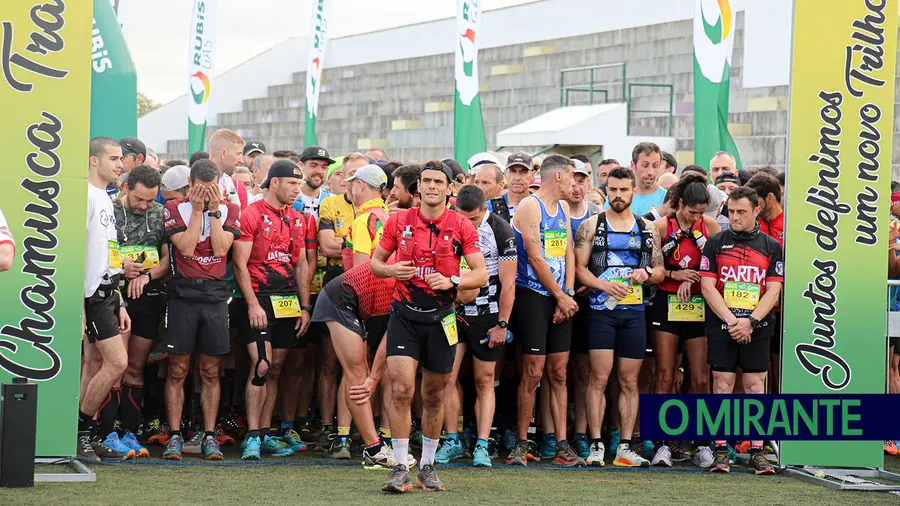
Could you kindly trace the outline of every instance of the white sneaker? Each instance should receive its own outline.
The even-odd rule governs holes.
[[[627,443],[621,443],[618,447],[616,454],[616,458],[613,463],[615,466],[624,467],[649,467],[651,463],[636,453]]]
[[[652,460],[652,465],[657,466],[672,467],[672,457],[670,448],[666,445],[661,445],[657,450]]]
[[[391,467],[392,468],[397,465],[395,453],[390,445],[386,444],[384,445],[388,450],[388,461]],[[412,454],[408,454],[408,468],[411,469],[418,463]]]
[[[714,459],[713,453],[709,446],[700,446],[696,451],[692,460],[693,464],[698,467],[705,468],[709,468],[713,465]]]
[[[594,442],[590,444],[590,451],[589,455],[586,460],[586,464],[590,466],[598,466],[602,467],[605,466],[605,445],[601,442]]]

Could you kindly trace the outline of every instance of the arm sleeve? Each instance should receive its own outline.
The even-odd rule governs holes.
[[[183,232],[187,229],[187,225],[178,211],[178,201],[168,201],[165,205],[163,214],[165,231],[168,236]]]
[[[258,215],[257,207],[247,208],[242,212],[240,222],[240,233],[236,240],[242,242],[253,242],[258,229],[259,216]]]
[[[227,215],[224,223],[223,224],[223,229],[233,234],[236,240],[241,237],[241,226],[239,218],[241,208],[236,204],[228,202],[227,205]]]
[[[718,276],[718,269],[716,261],[716,257],[717,241],[711,240],[707,241],[702,253],[699,271],[700,276],[715,278]]]
[[[462,252],[463,256],[477,253],[481,253],[479,242],[479,235],[470,221],[460,215],[459,218],[462,243]]]
[[[393,253],[397,247],[398,223],[398,216],[402,213],[395,213],[389,217],[387,224],[386,224],[379,244],[386,252]]]
[[[306,221],[307,229],[306,241],[305,242],[307,250],[314,250],[318,249],[317,228],[315,216],[310,213],[304,213]]]

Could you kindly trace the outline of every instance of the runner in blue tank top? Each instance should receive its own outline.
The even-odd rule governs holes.
[[[513,311],[514,334],[522,349],[522,377],[518,393],[518,408],[517,443],[506,463],[525,465],[528,451],[526,438],[534,403],[534,394],[547,362],[548,382],[553,395],[552,417],[554,422],[557,447],[555,462],[562,465],[577,465],[580,460],[566,440],[566,415],[567,397],[566,374],[571,338],[571,318],[579,308],[574,300],[574,256],[568,203],[560,201],[571,196],[573,164],[567,157],[551,154],[541,166],[541,188],[532,196],[522,200],[513,219],[513,228],[517,243],[518,262],[516,299]]]

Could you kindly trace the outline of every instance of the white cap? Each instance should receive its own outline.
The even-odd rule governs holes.
[[[581,161],[576,159],[571,159],[574,165],[574,173],[586,175],[590,175],[585,164]]]
[[[491,164],[500,167],[501,165],[497,157],[491,153],[485,152],[481,152],[483,153],[478,153],[469,158],[467,163],[470,171],[475,172],[480,165]]]
[[[174,191],[188,186],[190,170],[187,166],[182,165],[178,165],[170,168],[162,175],[162,191]]]

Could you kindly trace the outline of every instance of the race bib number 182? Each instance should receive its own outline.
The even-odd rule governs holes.
[[[757,307],[760,297],[760,285],[751,283],[732,281],[726,281],[724,287],[723,297],[729,309],[736,309],[753,310]]]

